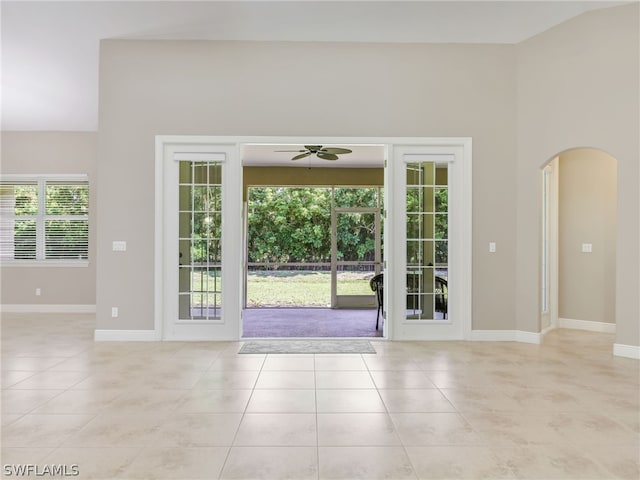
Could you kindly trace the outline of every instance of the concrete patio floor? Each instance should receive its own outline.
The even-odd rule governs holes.
[[[376,331],[376,309],[341,309],[319,308],[249,308],[244,310],[243,317],[243,338],[315,337],[381,337],[383,320],[380,318],[379,330]]]

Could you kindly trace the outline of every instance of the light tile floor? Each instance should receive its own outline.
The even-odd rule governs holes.
[[[406,479],[606,479],[640,479],[640,362],[611,356],[613,336],[561,329],[548,334],[543,345],[476,342],[374,342],[377,355],[237,355],[240,343],[93,343],[92,316],[5,314],[2,319],[2,464],[78,465],[79,478],[128,479]]]

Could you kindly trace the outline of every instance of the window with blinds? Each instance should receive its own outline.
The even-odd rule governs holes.
[[[4,261],[40,261],[44,260],[57,261],[88,260],[89,202],[89,186],[86,177],[70,179],[60,178],[46,178],[4,179],[0,180],[0,258]]]

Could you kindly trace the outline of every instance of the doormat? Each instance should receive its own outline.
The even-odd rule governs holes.
[[[251,341],[245,342],[238,353],[243,354],[364,354],[375,354],[376,352],[374,348],[369,341],[363,340],[273,340],[271,341]]]

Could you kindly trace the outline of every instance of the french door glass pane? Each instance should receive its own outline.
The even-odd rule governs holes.
[[[222,168],[220,162],[193,162],[183,161],[179,167],[179,280],[179,320],[206,320],[219,319],[221,315],[221,241],[222,215],[221,210]]]
[[[448,278],[448,178],[447,165],[430,162],[407,163],[406,231],[407,297],[406,314],[408,320],[441,320],[447,318]]]

